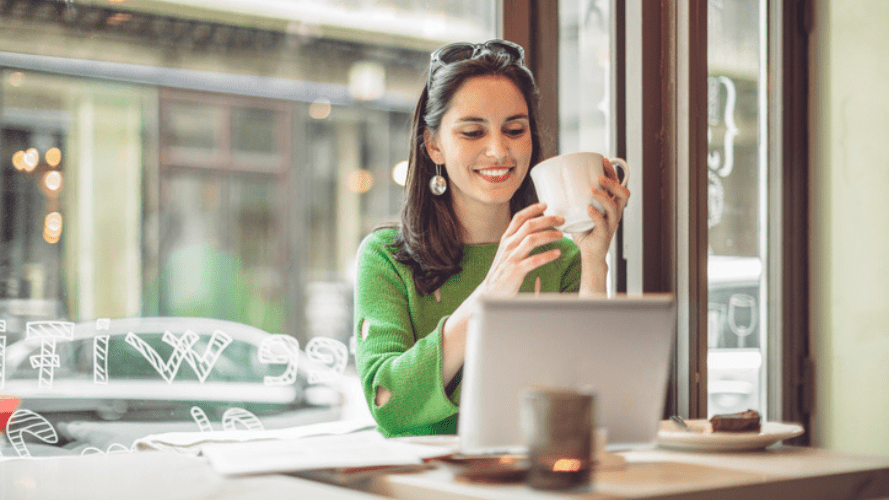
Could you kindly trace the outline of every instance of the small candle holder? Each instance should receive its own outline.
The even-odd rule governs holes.
[[[590,485],[593,467],[593,440],[595,395],[591,393],[573,389],[532,387],[525,390],[522,419],[528,449],[529,467],[527,482],[532,488],[544,490],[569,490],[586,488]]]

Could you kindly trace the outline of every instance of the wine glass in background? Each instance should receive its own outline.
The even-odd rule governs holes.
[[[739,347],[746,347],[746,338],[752,333],[755,328],[757,320],[756,315],[756,299],[752,296],[747,294],[739,293],[731,296],[729,300],[728,311],[728,324],[731,330],[739,339]]]

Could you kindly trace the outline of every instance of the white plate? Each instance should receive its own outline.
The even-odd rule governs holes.
[[[782,440],[791,438],[804,434],[803,426],[794,423],[768,422],[762,423],[760,432],[713,432],[711,425],[708,420],[688,420],[686,422],[692,431],[686,431],[679,428],[673,421],[661,421],[656,441],[660,447],[686,451],[730,451],[753,450],[761,449],[776,443]]]

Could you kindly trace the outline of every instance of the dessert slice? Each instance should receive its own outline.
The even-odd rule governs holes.
[[[713,432],[758,432],[761,427],[761,417],[758,411],[752,409],[742,412],[727,414],[715,415],[709,420],[712,426]]]

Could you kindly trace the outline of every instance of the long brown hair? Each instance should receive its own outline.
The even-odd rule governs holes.
[[[412,118],[408,173],[396,240],[393,244],[396,260],[411,267],[416,288],[423,295],[431,293],[439,288],[452,276],[461,271],[460,263],[463,257],[462,226],[453,208],[451,189],[441,196],[434,196],[429,189],[430,178],[436,173],[436,166],[426,150],[423,132],[428,128],[433,136],[438,133],[442,118],[459,88],[470,78],[485,76],[499,76],[508,78],[521,92],[528,106],[530,130],[532,141],[531,168],[539,162],[541,153],[537,106],[539,92],[531,72],[524,66],[495,52],[485,51],[477,57],[456,62],[437,68],[429,86],[423,89]],[[536,202],[537,198],[530,175],[527,175],[509,203],[512,214]],[[446,176],[446,170],[441,168],[441,175]]]

